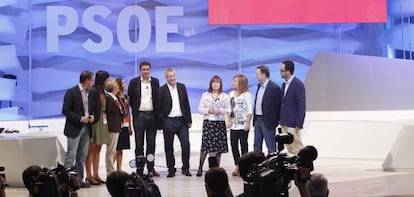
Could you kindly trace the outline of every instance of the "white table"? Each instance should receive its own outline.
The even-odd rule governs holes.
[[[62,146],[56,136],[46,135],[33,135],[11,134],[0,135],[0,166],[4,166],[7,182],[11,186],[19,187],[24,186],[22,178],[22,173],[24,169],[31,165],[38,165],[42,167],[52,168],[56,167],[56,162],[63,163],[65,154],[65,152]]]

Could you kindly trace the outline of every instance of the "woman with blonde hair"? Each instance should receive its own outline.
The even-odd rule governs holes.
[[[233,90],[229,94],[230,100],[230,104],[228,110],[227,123],[227,127],[231,129],[230,132],[230,138],[233,157],[235,166],[236,166],[232,174],[234,176],[239,176],[238,161],[240,157],[239,142],[241,146],[241,153],[242,155],[248,152],[248,134],[250,130],[251,124],[253,107],[252,104],[252,96],[248,88],[248,82],[247,77],[241,74],[238,74],[233,77]]]

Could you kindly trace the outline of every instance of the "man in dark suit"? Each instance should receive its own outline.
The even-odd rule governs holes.
[[[130,105],[132,109],[133,120],[133,124],[135,132],[135,141],[136,145],[135,156],[144,156],[144,134],[146,137],[146,155],[154,155],[155,151],[156,129],[157,93],[159,86],[159,79],[150,76],[151,65],[148,61],[144,61],[140,63],[140,69],[141,75],[131,80],[128,89],[128,95],[130,99]],[[151,176],[159,176],[159,174],[155,171],[154,166],[154,161],[152,161],[147,163],[148,174]],[[141,174],[144,172],[137,172]]]
[[[93,73],[89,71],[83,71],[80,75],[80,83],[66,91],[62,109],[62,113],[66,116],[66,120],[64,129],[64,133],[67,138],[67,151],[65,157],[65,167],[69,168],[76,165],[76,172],[80,182],[81,180],[81,187],[87,187],[88,185],[83,182],[83,176],[84,166],[88,150],[90,131],[90,123],[94,122],[94,116],[89,114],[96,114],[92,111],[93,107],[93,104],[89,98],[89,90],[92,86],[94,80],[93,77]]]
[[[301,140],[301,131],[303,127],[305,116],[306,111],[305,94],[305,88],[303,82],[293,75],[294,73],[294,64],[291,60],[287,60],[282,63],[280,72],[282,77],[287,81],[282,85],[283,95],[281,110],[280,114],[281,116],[280,123],[282,127],[282,132],[287,133],[287,132],[293,134],[294,140],[292,144],[286,145],[289,153],[296,154],[304,147]]]
[[[264,138],[269,154],[276,151],[275,130],[278,125],[281,101],[281,90],[279,86],[275,83],[269,79],[270,75],[269,67],[262,65],[257,67],[256,76],[259,82],[258,87],[256,94],[254,109],[254,117],[253,122],[255,131],[254,144],[254,151],[262,151],[262,147],[263,139]]]
[[[168,173],[167,177],[174,177],[176,171],[173,145],[174,135],[176,133],[181,143],[182,153],[182,174],[189,176],[193,176],[189,171],[189,164],[190,150],[189,133],[188,131],[191,127],[192,121],[189,102],[187,92],[184,84],[176,82],[176,71],[172,68],[167,68],[165,72],[167,83],[158,89],[159,106],[158,115],[160,123],[163,127],[164,141]]]

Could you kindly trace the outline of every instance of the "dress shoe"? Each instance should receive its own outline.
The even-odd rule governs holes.
[[[182,170],[182,174],[186,176],[192,176],[192,175],[187,168],[186,170]]]
[[[202,169],[198,169],[196,176],[199,177],[201,177],[203,172]]]
[[[149,176],[152,177],[158,177],[161,175],[159,174],[155,171],[155,169],[151,170],[150,169]]]
[[[81,182],[80,187],[81,188],[90,188],[90,184],[83,182]]]
[[[175,176],[175,171],[171,170],[172,171],[168,171],[167,177],[170,178]]]
[[[92,177],[86,177],[85,181],[86,179],[86,183],[88,183],[92,185],[100,185],[100,182],[95,179]]]

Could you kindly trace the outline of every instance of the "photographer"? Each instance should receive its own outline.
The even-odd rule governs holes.
[[[313,173],[311,176],[310,180],[306,183],[306,188],[309,193],[309,196],[314,197],[328,197],[329,193],[328,185],[328,181],[325,176],[319,173]]]
[[[22,176],[25,187],[27,188],[31,197],[41,197],[45,196],[52,197],[70,197],[77,197],[77,191],[80,187],[80,182],[73,170],[73,169],[66,170],[63,165],[58,164],[57,168],[51,170],[44,168],[43,169],[39,166],[35,165],[30,166],[23,171]]]
[[[252,151],[245,154],[240,157],[238,162],[239,168],[239,173],[241,178],[245,181],[246,181],[247,175],[252,165],[256,165],[264,161],[266,158],[263,152]],[[237,196],[239,197],[245,197],[249,196],[245,192],[239,195]]]
[[[205,175],[205,186],[208,197],[233,197],[233,195],[229,185],[227,173],[226,172],[223,168],[219,167],[214,167],[209,169]]]
[[[40,166],[34,165],[26,168],[23,172],[22,176],[25,187],[28,189],[30,197],[34,197],[39,196],[34,193],[37,193],[33,191],[33,177],[37,177],[42,170]]]

